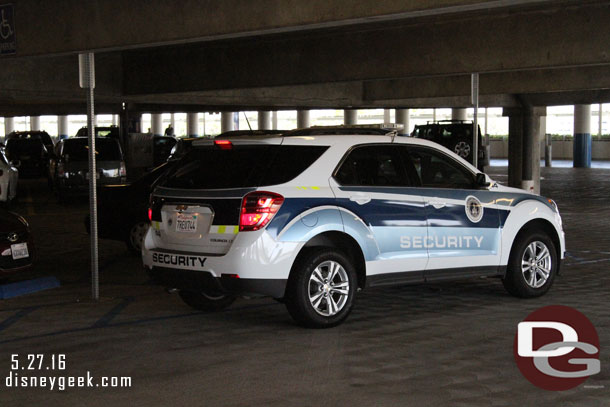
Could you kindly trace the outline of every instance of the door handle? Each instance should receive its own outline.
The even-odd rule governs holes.
[[[431,201],[428,203],[436,209],[440,209],[445,207],[446,205],[446,203],[441,201]]]
[[[371,201],[371,197],[367,195],[357,195],[355,196],[350,196],[350,201],[355,202],[360,205],[363,205]]]

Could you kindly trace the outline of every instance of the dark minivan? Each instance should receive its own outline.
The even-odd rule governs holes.
[[[88,154],[89,150],[88,139],[79,137],[60,140],[55,147],[55,153],[49,164],[49,182],[56,192],[60,201],[71,195],[86,195],[88,191],[89,173]],[[123,153],[117,140],[110,138],[95,138],[97,170],[96,176],[99,185],[110,184],[117,184],[126,182],[126,170]]]

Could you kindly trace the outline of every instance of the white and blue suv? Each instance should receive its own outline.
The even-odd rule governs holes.
[[[141,252],[146,270],[161,284],[178,290],[184,302],[198,309],[215,310],[229,306],[236,296],[265,295],[283,301],[294,320],[308,327],[331,327],[345,320],[354,304],[356,292],[367,287],[429,282],[480,276],[500,277],[509,293],[523,298],[543,295],[552,284],[564,254],[565,242],[559,213],[554,201],[516,189],[501,186],[446,148],[426,140],[398,136],[384,129],[343,128],[310,128],[277,135],[194,141],[192,150],[159,183],[151,196],[150,227]]]

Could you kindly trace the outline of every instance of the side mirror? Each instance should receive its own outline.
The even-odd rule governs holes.
[[[10,162],[11,166],[18,167],[16,168],[20,167],[21,163],[21,161],[19,160],[14,160]]]
[[[487,178],[486,174],[482,173],[477,173],[476,176],[475,182],[478,187],[481,187],[485,188],[489,187],[491,185]]]

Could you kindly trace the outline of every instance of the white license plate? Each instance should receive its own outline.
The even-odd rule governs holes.
[[[27,248],[27,243],[18,243],[16,244],[12,244],[11,246],[12,258],[15,260],[29,257],[28,246]]]
[[[87,171],[86,176],[87,181],[89,178],[90,180],[90,175]],[[96,179],[100,179],[100,174],[98,173],[96,173]]]
[[[197,215],[193,214],[177,213],[176,220],[176,232],[180,232],[195,233],[197,228]]]

